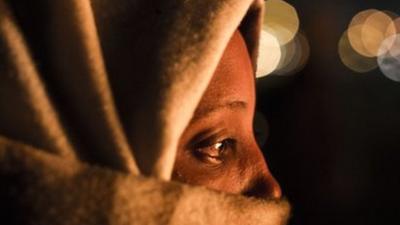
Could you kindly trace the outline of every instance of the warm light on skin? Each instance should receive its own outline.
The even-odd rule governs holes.
[[[349,39],[348,34],[346,31],[342,36],[339,42],[338,49],[339,47],[339,55],[341,60],[347,67],[356,72],[361,73],[367,72],[377,68],[377,62],[375,58],[368,58],[359,54],[355,51],[350,43]],[[348,30],[354,29],[354,27],[353,27]],[[355,27],[360,26],[359,24]]]
[[[292,40],[298,32],[299,26],[299,20],[297,12],[295,8],[288,3],[284,1],[280,0],[267,0],[265,3],[265,10],[266,12],[264,18],[264,30],[269,32],[277,38],[281,46],[286,44]]]
[[[229,193],[240,194],[251,197],[257,197],[266,200],[281,201],[281,188],[270,172],[254,135],[253,122],[256,100],[254,73],[249,54],[244,40],[239,32],[235,32],[223,54],[212,78],[194,113],[193,117],[180,138],[173,174],[173,180],[187,183],[193,185],[201,185],[212,189]]]
[[[268,75],[274,71],[277,67],[279,64],[281,57],[281,49],[278,40],[271,34],[265,31],[261,32],[259,48],[258,65],[256,76],[259,78]]]

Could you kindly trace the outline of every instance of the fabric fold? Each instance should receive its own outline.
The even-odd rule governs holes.
[[[125,130],[134,149],[138,165],[143,174],[169,179],[173,167],[177,142],[180,136],[190,119],[202,95],[210,80],[230,37],[239,26],[249,9],[262,8],[262,1],[242,0],[244,1],[228,0],[221,1],[209,0],[200,1],[192,0],[154,1],[118,1],[119,5],[114,7],[114,2],[106,0],[100,0],[92,2],[107,69],[111,75],[110,80]],[[261,17],[249,17],[247,29],[252,24],[258,24]],[[258,47],[248,40],[252,50]],[[256,31],[251,41],[257,43]]]
[[[255,67],[257,55],[258,38],[263,9],[263,0],[167,0],[142,1],[138,0],[69,0],[63,1],[41,0],[0,0],[0,180],[0,213],[6,224],[77,224],[189,224],[275,224],[286,220],[271,202],[216,192],[203,187],[196,187],[169,181],[173,167],[178,142],[211,78],[223,52],[234,31],[239,28],[243,34]]]
[[[193,187],[173,182],[165,182],[155,179],[132,175],[76,162],[68,161],[61,157],[40,151],[28,146],[13,142],[0,136],[0,174],[3,184],[0,188],[0,215],[3,223],[11,225],[16,224],[44,224],[73,225],[84,224],[88,225],[107,224],[121,225],[126,224],[144,224],[157,225],[161,224],[178,225],[184,224],[191,225],[205,225],[236,224],[240,225],[255,224],[260,225],[285,224],[286,220],[281,210],[276,210],[275,204],[282,204],[281,207],[289,208],[287,203],[274,203],[256,199],[216,192],[202,187]],[[17,207],[18,211],[11,211]]]
[[[51,55],[53,56],[51,62],[53,66],[49,75],[53,77],[54,85],[63,90],[64,97],[68,106],[72,114],[80,122],[73,125],[80,128],[74,131],[84,133],[88,141],[87,145],[96,150],[91,153],[83,153],[86,158],[94,158],[103,164],[135,174],[140,174],[134,159],[133,152],[128,143],[119,118],[117,112],[108,80],[108,76],[104,64],[103,55],[99,41],[90,1],[86,0],[72,0],[70,1],[61,1],[51,2],[49,7],[51,13],[49,30]]]
[[[59,116],[50,99],[39,73],[23,38],[6,4],[0,0],[0,102],[0,134],[7,135],[23,142],[32,144],[47,151],[61,155],[70,158],[75,158],[75,153],[71,144],[59,119]]]

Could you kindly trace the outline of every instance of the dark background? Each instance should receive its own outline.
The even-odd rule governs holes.
[[[294,206],[290,225],[313,225],[382,224],[386,225],[399,224],[400,212],[399,198],[400,184],[400,108],[400,84],[388,79],[377,69],[365,74],[358,74],[345,67],[340,60],[337,46],[340,38],[354,15],[363,10],[371,8],[390,11],[400,14],[400,1],[332,0],[311,1],[307,0],[293,0],[288,2],[296,8],[299,14],[302,30],[308,38],[311,51],[309,61],[305,68],[293,76],[268,76],[257,81],[258,95],[258,109],[268,118],[270,134],[267,142],[263,149],[271,170],[281,185],[284,193]]]

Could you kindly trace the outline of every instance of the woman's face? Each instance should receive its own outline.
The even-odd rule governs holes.
[[[245,195],[269,198],[281,198],[281,192],[280,187],[270,173],[260,150],[256,142],[253,131],[253,119],[255,107],[255,87],[254,76],[249,55],[244,40],[240,33],[236,31],[230,41],[224,53],[213,77],[196,110],[193,118],[180,139],[173,175],[172,179],[195,185],[202,185],[213,189],[231,193],[240,193]]]

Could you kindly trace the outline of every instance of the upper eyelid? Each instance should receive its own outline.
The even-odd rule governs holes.
[[[194,149],[209,147],[218,143],[222,142],[228,138],[209,137],[211,138],[207,138],[201,141],[197,142],[193,144],[193,149]]]
[[[205,144],[198,145],[198,146],[192,149],[193,150],[198,150],[208,148],[218,143],[225,142],[225,143],[230,150],[232,154],[236,154],[237,149],[238,147],[237,140],[233,138],[223,138],[216,141],[211,141]]]
[[[226,135],[228,132],[224,129],[223,129],[215,131],[207,130],[199,133],[192,138],[190,139],[189,143],[188,148],[192,149],[196,147],[195,146],[202,144],[204,145],[205,144],[208,142],[208,144],[212,144],[216,142],[220,141],[230,136]]]
[[[209,147],[217,144],[220,143],[226,142],[226,144],[230,145],[234,143],[235,142],[237,142],[232,138],[226,137],[228,138],[222,138],[213,140],[213,139],[203,141],[205,142],[203,143],[199,143],[198,146],[203,146],[203,148],[205,147]]]

